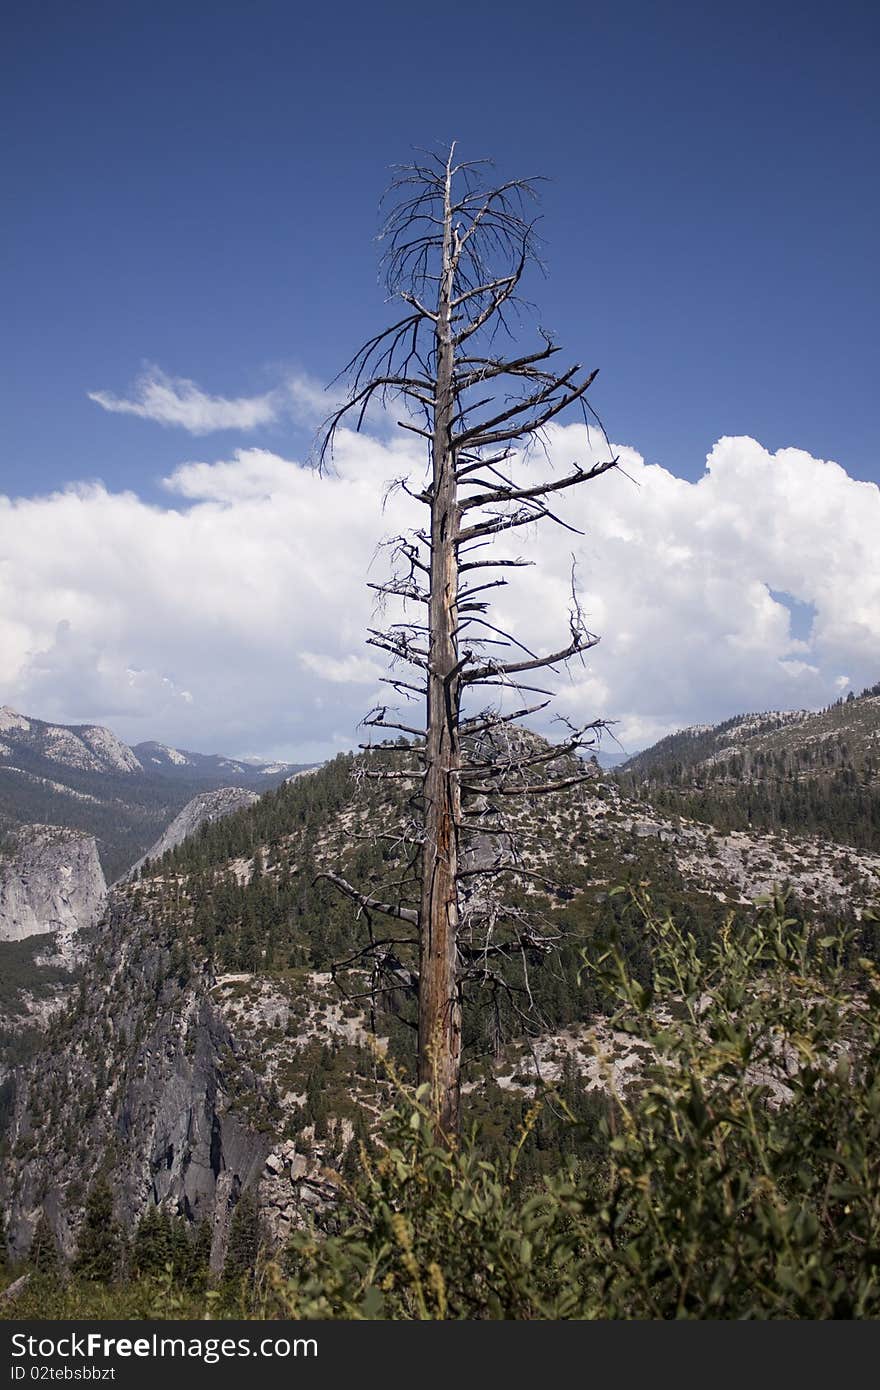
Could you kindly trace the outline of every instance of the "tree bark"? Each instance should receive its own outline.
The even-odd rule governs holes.
[[[457,889],[460,810],[459,682],[458,669],[458,540],[459,516],[452,432],[454,414],[452,304],[455,275],[455,248],[451,209],[451,152],[445,187],[442,272],[435,331],[436,387],[432,440],[431,559],[429,602],[429,666],[427,684],[427,729],[425,779],[425,830],[420,921],[419,1025],[419,1081],[430,1085],[439,1139],[456,1136],[460,1122],[461,1009],[457,977],[458,900]]]
[[[520,568],[532,562],[484,551],[491,538],[545,519],[575,531],[552,510],[547,500],[616,466],[615,456],[559,477],[533,482],[513,462],[566,408],[578,404],[602,426],[584,398],[596,374],[575,363],[558,372],[549,363],[559,349],[542,329],[542,347],[504,359],[494,345],[527,266],[535,262],[534,220],[524,214],[537,193],[530,181],[513,179],[490,188],[483,177],[486,160],[454,162],[454,144],[446,158],[431,153],[399,170],[393,186],[400,199],[383,229],[387,289],[411,310],[364,343],[344,369],[352,379],[348,396],[326,420],[318,459],[326,459],[338,427],[353,414],[358,431],[371,404],[404,399],[408,417],[397,422],[428,445],[431,484],[406,491],[430,512],[430,524],[390,540],[396,569],[388,583],[371,586],[381,595],[420,605],[417,616],[369,631],[368,643],[411,670],[381,677],[402,698],[427,700],[424,731],[379,704],[365,720],[371,727],[413,735],[420,772],[394,766],[362,768],[363,777],[405,782],[421,774],[422,814],[405,851],[407,884],[419,877],[419,905],[396,894],[366,895],[336,874],[325,875],[365,911],[377,911],[417,929],[401,943],[405,952],[418,937],[418,1076],[431,1097],[436,1141],[451,1144],[460,1129],[461,1004],[467,990],[490,991],[499,1028],[499,991],[521,1015],[513,994],[521,992],[535,1008],[527,979],[528,957],[559,935],[543,918],[533,924],[510,897],[510,885],[538,877],[518,852],[519,831],[502,810],[512,797],[552,794],[587,780],[584,770],[554,763],[594,744],[602,720],[570,731],[555,753],[537,753],[510,731],[511,722],[544,709],[551,692],[522,678],[583,653],[598,641],[585,624],[572,578],[568,644],[541,656],[487,617],[486,591],[502,588],[507,578],[492,577],[481,583],[482,571]],[[371,960],[380,983],[390,942],[371,935],[369,945],[347,962]],[[519,992],[489,959],[515,958],[526,978]],[[462,692],[472,690],[491,703],[461,724]],[[478,843],[498,846],[485,866],[460,868]],[[513,694],[520,709],[502,713],[502,689]]]

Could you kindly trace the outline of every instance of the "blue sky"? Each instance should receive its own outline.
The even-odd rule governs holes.
[[[867,5],[456,4],[443,6],[451,30],[446,70],[435,67],[436,11],[408,4],[306,6],[260,1],[253,4],[14,4],[7,10],[2,102],[12,145],[6,160],[2,299],[8,315],[2,377],[6,428],[2,485],[16,494],[96,474],[115,485],[144,484],[179,456],[179,444],[129,420],[110,421],[86,399],[89,389],[123,390],[145,360],[221,394],[260,390],[281,363],[327,379],[383,313],[372,240],[388,166],[416,144],[457,138],[468,153],[493,155],[504,172],[547,174],[544,206],[549,280],[533,287],[544,319],[568,347],[602,370],[596,397],[613,435],[677,472],[694,475],[719,434],[750,433],[772,448],[791,444],[842,462],[854,476],[877,479],[878,143],[880,11]]]
[[[392,162],[406,159],[411,146],[457,139],[465,155],[494,155],[502,174],[546,174],[543,204],[548,279],[530,285],[540,316],[572,354],[601,369],[594,398],[612,437],[682,480],[699,480],[709,451],[721,436],[751,435],[769,452],[791,447],[843,466],[850,479],[880,482],[876,396],[878,297],[878,10],[870,4],[469,4],[306,7],[289,3],[17,3],[7,6],[2,81],[5,214],[0,275],[5,324],[1,381],[4,428],[0,493],[28,499],[88,478],[135,492],[144,505],[181,506],[160,481],[191,460],[228,460],[236,448],[257,446],[285,459],[303,458],[309,421],[282,413],[256,429],[192,435],[100,407],[88,393],[127,397],[148,364],[217,398],[259,398],[292,376],[324,383],[387,314],[377,276],[377,202]],[[61,694],[51,707],[72,716],[90,702]]]

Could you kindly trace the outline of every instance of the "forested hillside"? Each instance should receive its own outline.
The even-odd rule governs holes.
[[[820,835],[857,848],[880,849],[880,683],[814,714],[801,711],[737,716],[718,725],[688,729],[667,738],[627,762],[615,773],[625,794],[646,796],[657,809],[707,822],[722,830],[785,830],[804,835]]]

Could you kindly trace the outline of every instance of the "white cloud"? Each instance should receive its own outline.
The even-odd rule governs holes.
[[[158,367],[150,367],[134,382],[131,398],[119,397],[107,392],[97,391],[88,393],[90,398],[108,412],[129,414],[168,426],[180,427],[196,435],[230,429],[246,431],[276,421],[279,413],[279,402],[275,392],[270,392],[257,396],[231,399],[206,394],[191,380],[166,376]]]
[[[363,643],[374,605],[364,582],[384,572],[378,539],[421,522],[422,509],[398,490],[382,505],[387,479],[424,472],[418,446],[402,436],[387,442],[343,432],[332,474],[324,477],[264,449],[242,449],[225,461],[185,463],[165,481],[172,506],[161,508],[99,486],[77,486],[50,496],[0,503],[0,702],[49,719],[104,720],[130,741],[151,737],[196,749],[318,757],[354,743],[356,722],[376,699],[388,698],[378,654]],[[796,449],[770,454],[749,438],[718,442],[699,481],[691,484],[623,449],[625,476],[613,473],[565,495],[559,510],[584,538],[551,527],[507,537],[504,551],[537,561],[499,592],[498,621],[544,651],[566,640],[571,550],[576,549],[587,621],[603,640],[586,662],[559,679],[558,709],[572,717],[614,717],[623,746],[633,750],[676,727],[753,709],[820,705],[880,678],[880,490]],[[558,471],[592,455],[582,426],[550,430],[549,457]],[[808,641],[792,633],[792,609],[774,593],[810,606],[814,614]]]
[[[382,667],[368,658],[351,654],[341,659],[319,653],[304,651],[301,655],[300,660],[305,668],[327,681],[336,684],[362,684],[377,685],[384,673]]]
[[[275,423],[284,415],[304,424],[316,424],[328,413],[330,398],[316,382],[301,374],[291,375],[279,386],[258,396],[231,398],[206,394],[193,380],[168,376],[156,366],[149,366],[134,383],[129,397],[120,397],[105,391],[88,392],[89,398],[111,413],[129,414],[167,426],[179,427],[196,436],[226,430],[248,431]]]

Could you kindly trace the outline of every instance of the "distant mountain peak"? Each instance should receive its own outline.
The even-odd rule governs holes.
[[[115,879],[156,840],[157,835],[195,794],[236,786],[261,794],[302,769],[302,765],[260,761],[246,762],[214,754],[201,754],[153,740],[130,747],[111,730],[98,724],[64,724],[26,716],[5,705],[0,711],[0,830],[22,824],[48,821],[96,835],[101,860],[108,878]]]
[[[0,756],[8,757],[24,751],[32,756],[79,771],[98,773],[114,772],[140,774],[143,770],[134,752],[108,728],[97,725],[63,725],[24,716],[5,705],[0,711],[0,730],[5,736]]]
[[[0,709],[0,732],[16,730],[24,732],[28,732],[31,726],[28,720],[19,714],[8,706],[2,706]]]
[[[172,776],[191,776],[196,773],[213,775],[227,779],[231,774],[238,778],[260,778],[277,776],[295,771],[303,765],[277,762],[265,762],[257,758],[237,759],[218,754],[205,754],[170,746],[157,741],[147,741],[135,745],[133,751],[144,768],[165,773]]]
[[[186,753],[178,749],[159,742],[151,741],[137,745],[137,749],[139,760],[143,766],[149,762],[159,767],[168,762],[175,766],[190,766],[194,763],[192,757]]]

